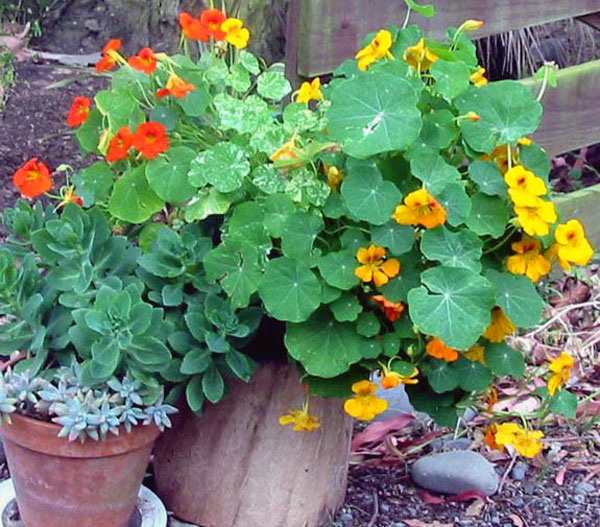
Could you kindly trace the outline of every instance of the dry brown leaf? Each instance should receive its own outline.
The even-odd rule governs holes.
[[[516,514],[509,514],[508,517],[509,518],[513,521],[515,527],[524,527],[524,523],[522,519]]]
[[[485,506],[485,502],[480,500],[476,500],[471,503],[466,510],[466,516],[473,517],[475,517],[480,516]]]
[[[424,522],[420,520],[417,519],[401,520],[410,527],[455,527],[455,522],[447,523],[442,523],[437,520],[431,523]]]

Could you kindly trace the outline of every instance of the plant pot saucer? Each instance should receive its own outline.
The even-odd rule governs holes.
[[[137,507],[141,517],[141,521],[133,523],[131,527],[167,527],[167,515],[166,510],[162,502],[155,493],[146,487],[142,486],[139,493]],[[0,483],[0,514],[2,514],[15,498],[15,491],[11,478]],[[4,525],[0,520],[0,527],[14,527],[9,525]]]

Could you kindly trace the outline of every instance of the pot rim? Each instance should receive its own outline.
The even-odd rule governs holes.
[[[155,441],[161,432],[155,424],[147,425],[136,425],[129,434],[122,427],[119,435],[109,434],[104,440],[96,441],[88,437],[85,442],[73,441],[58,436],[61,427],[56,424],[39,420],[16,413],[10,414],[12,423],[4,422],[0,428],[0,433],[4,441],[9,441],[23,448],[45,454],[58,457],[81,458],[95,458],[108,457],[125,454],[139,449]]]

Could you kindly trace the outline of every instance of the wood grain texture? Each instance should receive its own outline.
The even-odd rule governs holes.
[[[600,250],[600,224],[598,211],[600,207],[600,184],[586,188],[564,195],[553,196],[553,199],[560,217],[561,224],[571,219],[577,219],[581,221],[585,228],[586,234],[593,247],[598,251]]]
[[[296,21],[300,26],[298,33],[298,74],[304,78],[331,72],[344,60],[352,57],[367,34],[391,23],[401,25],[407,12],[403,0],[299,0],[300,13]],[[486,21],[486,26],[474,35],[478,37],[582,15],[600,11],[600,0],[434,0],[438,13],[433,19],[426,19],[415,13],[412,20],[422,26],[426,34],[434,38],[444,37],[446,27],[459,25],[466,19],[477,19]]]
[[[343,411],[341,401],[333,399],[325,400],[311,397],[309,412],[321,418],[322,428],[312,433],[299,433],[278,424],[279,416],[301,406],[305,397],[296,368],[288,365],[268,364],[260,368],[250,383],[232,382],[230,395],[217,405],[208,405],[201,419],[188,412],[183,412],[172,429],[163,435],[155,450],[155,478],[158,492],[167,507],[183,520],[207,527],[317,527],[328,518],[327,514],[342,504],[345,496],[352,421]]]
[[[600,84],[600,59],[583,64],[563,69],[557,73],[558,87],[548,89],[542,101],[544,112],[540,128],[532,137],[548,150],[548,154],[552,156],[600,142],[600,106],[598,102],[598,88]],[[531,85],[535,93],[539,90],[540,82],[527,79],[523,83]]]

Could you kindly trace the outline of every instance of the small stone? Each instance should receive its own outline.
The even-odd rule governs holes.
[[[413,481],[419,486],[432,491],[448,494],[457,494],[469,490],[476,490],[490,496],[495,493],[500,482],[492,464],[481,455],[473,451],[455,451],[432,454],[421,458],[412,465],[411,474]]]
[[[462,417],[463,421],[466,423],[470,422],[476,417],[477,417],[478,413],[476,409],[472,407],[468,407],[465,411]]]
[[[523,484],[523,492],[527,494],[533,494],[535,490],[535,486],[534,484],[530,482],[527,482]]]
[[[578,483],[575,487],[575,492],[578,494],[584,494],[593,493],[597,490],[596,489],[594,485],[588,482],[583,481]]]
[[[343,522],[348,522],[353,520],[353,516],[352,513],[346,512],[341,515],[339,519]]]
[[[96,32],[100,31],[100,26],[98,20],[94,19],[89,19],[84,22],[84,27],[90,31],[92,32]]]
[[[579,504],[581,504],[585,503],[586,499],[582,494],[576,494],[572,496],[572,500],[575,502]]]
[[[512,505],[516,507],[521,507],[525,505],[525,501],[522,497],[518,496],[512,498],[511,501],[510,501]]]
[[[527,463],[520,461],[516,463],[511,472],[511,477],[517,481],[521,481],[525,479],[528,467]]]
[[[431,446],[434,451],[461,450],[467,450],[471,446],[472,442],[469,438],[459,438],[457,439],[438,439],[432,442]]]

